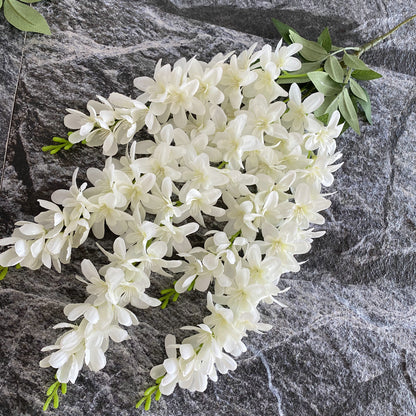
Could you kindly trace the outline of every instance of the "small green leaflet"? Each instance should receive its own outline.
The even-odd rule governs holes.
[[[31,32],[34,32],[51,35],[49,26],[43,16],[33,8],[17,0],[4,0],[4,15],[7,21],[19,30]],[[28,0],[24,3],[33,3],[41,0],[32,1]]]
[[[298,83],[298,84],[311,82],[307,75],[303,74],[296,75],[292,76],[292,74],[288,74],[286,77],[286,75],[282,75],[276,80],[278,84],[287,84]]]
[[[333,56],[329,56],[329,57],[325,62],[324,69],[335,82],[342,83],[344,79],[344,71],[339,62],[337,58]]]
[[[337,110],[338,106],[338,100],[339,94],[337,95],[333,95],[325,97],[323,104],[313,113],[318,117],[320,117],[325,114],[326,114],[330,117],[335,110]]]
[[[354,79],[350,79],[350,84],[351,90],[355,96],[361,99],[362,100],[367,101],[367,96],[364,90]]]
[[[319,62],[303,62],[300,69],[296,71],[290,72],[290,75],[295,75],[302,74],[304,75],[310,72],[318,70],[321,66],[321,63]]]
[[[0,0],[0,9],[2,7],[3,1],[4,0]]]
[[[369,69],[365,63],[360,59],[357,56],[344,53],[343,60],[344,63],[349,67],[354,69],[363,70],[369,70]]]
[[[354,78],[358,80],[371,80],[379,78],[383,77],[382,76],[382,75],[373,70],[369,69],[365,70],[354,70],[351,75]]]
[[[308,72],[311,72],[319,69],[321,65],[320,62],[304,62],[299,70],[288,73],[285,73],[278,78],[277,81],[280,84],[302,83],[306,83],[311,82],[307,75]]]
[[[322,93],[326,96],[338,94],[342,90],[342,86],[333,81],[330,76],[326,73],[321,71],[314,71],[307,74],[309,78],[312,82],[318,91]]]
[[[332,47],[332,41],[330,36],[328,27],[326,27],[322,32],[318,38],[318,43],[328,52],[330,52]]]
[[[286,24],[274,18],[272,18],[273,23],[276,28],[283,39],[289,46],[292,42],[289,36],[289,31],[293,31],[295,33],[297,32],[292,28]]]
[[[300,55],[304,57],[306,60],[314,62],[317,61],[321,61],[325,59],[328,55],[327,51],[319,44],[316,42],[310,41],[305,39],[301,36],[292,30],[289,30],[290,39],[294,42],[302,44],[303,48],[299,51]]]
[[[359,104],[364,112],[366,118],[369,123],[372,124],[371,108],[371,104],[370,99],[366,90],[364,88],[363,90],[367,99],[365,100],[361,100],[360,98],[356,98],[356,100]]]
[[[339,109],[341,114],[346,121],[354,130],[356,133],[360,134],[359,124],[357,115],[356,110],[352,101],[349,95],[348,90],[344,88],[340,97],[339,102]]]

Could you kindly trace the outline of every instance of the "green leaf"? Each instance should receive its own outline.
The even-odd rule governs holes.
[[[366,69],[368,70],[354,70],[351,75],[354,78],[358,80],[371,80],[379,78],[383,77],[382,76],[382,75],[370,69]]]
[[[363,90],[366,95],[367,99],[368,100],[363,100],[359,98],[356,98],[356,99],[358,103],[361,107],[367,120],[370,124],[372,124],[371,103],[367,92],[364,88]]]
[[[42,0],[20,0],[21,2],[28,3],[36,3]]]
[[[0,0],[0,8],[1,8],[3,4],[3,0]]]
[[[329,57],[325,62],[324,69],[329,75],[333,80],[339,83],[342,83],[344,79],[344,71],[339,62],[337,58],[333,56],[329,56]]]
[[[299,74],[301,75],[295,76],[281,76],[275,81],[279,84],[289,84],[296,83],[300,84],[302,83],[306,83],[310,82],[310,80],[307,75]]]
[[[339,108],[341,114],[349,125],[360,135],[359,124],[357,114],[353,103],[350,97],[347,89],[344,89],[340,97],[339,102]]]
[[[333,113],[337,110],[338,110],[339,104],[340,94],[338,94],[328,106],[326,110],[326,114],[328,114],[329,119]]]
[[[59,406],[59,397],[57,393],[54,396],[53,402],[54,402],[53,404],[54,408],[58,408]]]
[[[343,62],[349,67],[354,69],[365,70],[369,70],[369,69],[365,63],[360,59],[357,56],[348,54],[345,51],[343,57]]]
[[[161,391],[159,390],[158,389],[155,395],[155,400],[158,401],[160,400],[161,396]]]
[[[147,396],[151,394],[156,390],[158,389],[158,386],[152,386],[150,387],[144,392],[144,396]]]
[[[367,96],[364,90],[354,79],[350,79],[350,84],[351,90],[355,96],[365,101],[367,101]]]
[[[144,397],[137,402],[135,407],[138,408],[139,408],[144,401],[146,401],[147,397]]]
[[[59,381],[57,381],[51,385],[47,391],[47,396],[49,396],[54,392],[55,388],[59,383]]]
[[[319,69],[320,67],[321,69],[321,62],[304,62],[301,64],[301,68],[299,70],[288,73],[290,76],[302,74],[304,75],[308,73]]]
[[[330,36],[328,27],[326,27],[319,36],[318,39],[318,43],[328,52],[332,51],[331,50],[332,45],[332,41]]]
[[[4,279],[7,274],[8,270],[8,267],[1,267],[0,265],[0,281]]]
[[[48,25],[45,19],[41,14],[31,7],[20,2],[16,0],[5,0],[4,5],[4,14],[7,21],[18,29],[24,31],[41,33],[50,35],[51,33]]]
[[[329,115],[327,114],[323,114],[320,116],[315,117],[325,125],[327,125],[329,119]],[[309,154],[308,157],[309,159]]]
[[[325,97],[323,104],[314,112],[315,116],[318,118],[323,115],[326,114],[330,116],[338,107],[338,95],[333,95]]]
[[[316,72],[311,72],[307,74],[310,79],[318,91],[322,93],[326,96],[334,95],[340,92],[343,86],[333,81],[327,73],[319,71],[314,71]]]
[[[328,55],[327,51],[320,45],[316,42],[310,41],[305,39],[292,30],[289,30],[289,34],[290,38],[293,42],[299,43],[303,45],[303,48],[299,52],[305,59],[312,62],[324,60]]]
[[[49,406],[51,401],[52,401],[53,397],[52,395],[48,397],[45,402],[43,407],[43,411],[46,411],[47,410]]]
[[[152,397],[153,396],[149,395],[146,400],[144,409],[147,411],[150,409]]]
[[[62,383],[61,386],[61,391],[63,395],[65,395],[67,391],[67,385],[66,383]]]
[[[286,43],[290,45],[292,42],[289,36],[289,31],[292,31],[296,33],[296,31],[292,28],[286,24],[274,18],[272,18],[273,23],[276,28],[283,39]]]

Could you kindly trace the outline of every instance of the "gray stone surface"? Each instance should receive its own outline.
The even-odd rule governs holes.
[[[384,76],[367,84],[373,101],[374,125],[364,127],[361,138],[347,131],[339,141],[345,163],[336,176],[332,206],[326,213],[326,236],[316,241],[300,273],[285,277],[284,283],[292,288],[284,297],[289,308],[269,307],[263,309],[264,320],[275,326],[267,335],[250,335],[248,352],[240,358],[237,371],[221,377],[202,394],[178,390],[153,408],[150,415],[161,415],[370,416],[411,416],[416,414],[416,168],[416,26],[414,22],[365,56],[365,60]],[[53,36],[24,35],[0,20],[2,41],[0,136],[0,158],[9,139],[0,204],[0,236],[9,235],[16,220],[29,219],[38,212],[37,198],[48,198],[52,191],[68,185],[74,167],[80,165],[82,178],[88,166],[101,164],[103,159],[93,148],[52,157],[39,150],[54,134],[66,134],[62,123],[66,107],[84,109],[87,99],[115,91],[134,95],[133,77],[150,74],[159,57],[170,63],[182,56],[208,59],[219,51],[238,50],[255,42],[274,42],[277,36],[269,19],[274,16],[287,22],[307,36],[315,36],[327,24],[337,45],[364,43],[414,13],[414,1],[346,1],[336,0],[250,1],[224,0],[212,1],[108,1],[82,2],[64,0],[37,4],[51,25]],[[0,416],[39,415],[53,371],[40,369],[37,362],[45,355],[39,350],[56,338],[52,326],[64,319],[62,310],[66,303],[84,300],[85,291],[73,277],[83,257],[91,257],[99,264],[102,260],[91,243],[74,253],[74,263],[65,267],[61,275],[47,270],[11,272],[0,286]],[[107,368],[96,374],[85,369],[74,386],[70,385],[58,411],[47,413],[67,416],[144,414],[132,407],[150,381],[149,369],[164,359],[163,338],[169,331],[181,336],[180,325],[199,323],[204,315],[204,296],[193,292],[166,311],[155,309],[137,312],[142,325],[130,329],[131,341],[109,347]],[[154,293],[167,284],[166,280],[155,281]]]

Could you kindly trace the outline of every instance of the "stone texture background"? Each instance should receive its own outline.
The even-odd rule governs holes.
[[[412,23],[366,55],[364,60],[384,76],[367,84],[373,102],[374,124],[363,126],[361,138],[348,130],[339,141],[345,163],[336,176],[332,206],[326,213],[326,235],[315,243],[300,273],[285,278],[283,283],[293,288],[283,297],[289,308],[273,306],[263,310],[265,321],[273,324],[275,328],[265,335],[250,335],[248,352],[239,359],[238,370],[210,384],[204,395],[179,390],[152,408],[149,415],[270,416],[410,416],[416,414],[416,151],[416,23]],[[68,186],[73,169],[80,164],[82,179],[88,166],[101,164],[103,158],[93,149],[80,149],[53,157],[40,151],[53,135],[66,134],[63,119],[67,107],[84,109],[87,100],[98,94],[107,96],[112,90],[134,96],[133,77],[150,74],[158,58],[171,63],[181,56],[208,59],[220,51],[239,50],[255,42],[276,42],[277,34],[269,20],[273,16],[289,23],[307,37],[316,37],[322,28],[328,25],[336,45],[357,45],[370,40],[416,12],[415,0],[291,0],[254,1],[250,0],[188,0],[100,1],[50,0],[35,4],[51,25],[53,36],[20,33],[0,17],[1,63],[0,160],[4,158],[0,204],[0,237],[11,234],[15,220],[30,219],[39,211],[36,199],[48,199],[53,190]],[[53,371],[39,369],[38,362],[44,355],[39,349],[53,342],[57,332],[51,326],[64,319],[63,305],[85,299],[85,291],[73,277],[82,258],[89,256],[98,263],[102,260],[91,243],[74,253],[74,261],[61,275],[44,269],[34,272],[24,270],[11,272],[0,285],[0,416],[39,415]],[[181,336],[180,325],[199,323],[205,312],[204,296],[193,292],[171,307],[168,312],[155,309],[137,313],[142,325],[130,329],[131,341],[109,347],[107,368],[97,374],[84,370],[75,386],[70,385],[59,410],[46,413],[64,416],[107,415],[127,416],[146,413],[132,407],[150,381],[149,369],[164,359],[163,338],[169,331]],[[155,280],[155,293],[168,282]]]

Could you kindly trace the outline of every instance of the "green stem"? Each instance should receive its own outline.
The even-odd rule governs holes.
[[[402,26],[406,24],[412,20],[416,18],[416,14],[415,14],[401,22],[392,29],[384,34],[361,46],[359,51],[357,55],[359,57],[373,47],[384,40],[397,30]]]
[[[349,50],[359,51],[360,49],[360,47],[345,47],[343,48],[339,48],[334,52],[329,55],[332,56],[337,54],[341,52],[343,52]]]

